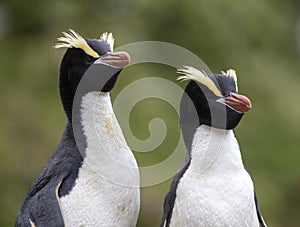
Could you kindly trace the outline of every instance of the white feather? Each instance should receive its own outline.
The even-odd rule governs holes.
[[[225,71],[227,72],[221,71],[222,74],[227,76],[233,78],[235,82],[237,91],[238,91],[237,77],[236,70],[232,69],[228,69],[228,70]]]
[[[108,33],[107,32],[103,33],[100,37],[100,39],[106,42],[107,42],[107,43],[110,47],[111,51],[113,51],[114,47],[114,39],[112,33]]]

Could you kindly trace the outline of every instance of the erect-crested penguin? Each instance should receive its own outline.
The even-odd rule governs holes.
[[[242,117],[251,107],[251,102],[247,97],[237,93],[237,79],[235,71],[231,69],[221,74],[207,74],[192,67],[186,66],[178,71],[181,75],[178,80],[191,80],[185,89],[180,105],[180,119],[183,136],[188,152],[186,162],[173,179],[170,190],[166,196],[164,204],[164,213],[160,227],[178,226],[182,227],[203,226],[209,227],[224,226],[236,227],[241,226],[265,226],[263,219],[259,211],[252,181],[243,164],[238,143],[235,137],[233,130],[238,124]]]
[[[30,189],[17,218],[15,226],[131,226],[136,226],[140,203],[139,176],[137,163],[125,140],[112,108],[109,93],[113,88],[120,72],[130,61],[129,55],[125,52],[113,52],[113,46],[114,40],[111,33],[105,33],[98,39],[85,39],[71,29],[70,32],[58,39],[59,43],[54,47],[59,48],[68,48],[61,63],[59,79],[59,84],[61,100],[68,119],[66,127],[61,140],[55,152]],[[76,105],[79,111],[74,110]],[[81,82],[85,79],[86,84]],[[77,104],[75,98],[79,100]]]

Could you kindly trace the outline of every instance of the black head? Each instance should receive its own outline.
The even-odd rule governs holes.
[[[191,143],[192,136],[197,128],[202,124],[221,129],[233,129],[237,126],[243,115],[246,112],[251,108],[251,102],[247,97],[238,94],[237,81],[236,75],[234,70],[229,70],[225,73],[207,75],[204,73],[191,67],[186,67],[177,71],[180,73],[185,74],[178,79],[187,80],[191,80],[185,89],[185,92],[182,98],[180,106],[180,114],[181,126],[185,139],[188,144]]]
[[[104,86],[99,87],[99,91],[105,92],[109,92],[114,86],[120,71],[129,63],[130,59],[128,54],[124,52],[112,52],[114,40],[111,33],[110,34],[104,33],[99,40],[95,39],[87,39],[82,37],[72,30],[70,30],[70,33],[63,33],[63,37],[58,38],[59,43],[54,48],[68,48],[61,62],[59,83],[60,93],[63,105],[64,108],[69,120],[71,120],[72,112],[72,106],[75,93],[80,81],[89,67],[97,61],[97,63],[110,65],[110,66],[119,68],[116,74],[107,79],[103,85]]]

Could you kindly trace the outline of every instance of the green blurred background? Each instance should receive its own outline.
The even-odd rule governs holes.
[[[199,1],[162,0],[158,1],[143,0],[69,1],[35,1],[1,0],[0,5],[0,154],[0,226],[12,226],[29,187],[53,152],[60,139],[66,120],[60,103],[57,86],[58,69],[64,51],[51,48],[61,32],[71,28],[86,37],[98,37],[103,31],[112,31],[116,39],[116,47],[138,41],[153,40],[170,42],[188,49],[196,54],[215,72],[232,67],[238,71],[240,92],[250,97],[253,103],[253,108],[243,119],[236,131],[241,147],[246,168],[250,171],[255,183],[262,213],[269,226],[300,226],[300,108],[299,104],[300,92],[300,23],[298,19],[299,6],[297,0],[247,0],[243,1],[231,0]],[[140,165],[147,166],[161,161],[168,157],[176,145],[180,133],[177,113],[169,104],[157,99],[147,99],[135,106],[130,117],[131,128],[136,137],[143,139],[149,138],[148,123],[154,117],[162,118],[168,126],[168,135],[160,147],[149,153],[135,153]],[[167,182],[142,189],[142,203],[138,226],[158,226],[162,211],[162,202],[171,182]],[[113,100],[127,84],[142,78],[152,76],[163,77],[175,82],[174,69],[164,66],[152,64],[144,64],[126,68],[112,94]]]

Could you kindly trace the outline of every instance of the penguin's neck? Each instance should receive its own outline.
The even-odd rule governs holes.
[[[109,93],[97,92],[90,92],[82,97],[81,106],[81,124],[83,128],[83,133],[86,138],[86,147],[84,153],[84,162],[96,173],[106,179],[123,185],[131,185],[137,186],[139,182],[128,182],[128,179],[131,179],[130,174],[134,175],[133,181],[138,180],[137,171],[137,165],[134,157],[126,142],[113,110],[110,98]]]
[[[235,137],[233,130],[223,130],[211,127],[205,125],[201,125],[201,126],[197,128],[193,138],[191,149],[191,163],[190,168],[194,169],[198,174],[207,173],[219,173],[230,172],[234,171],[243,170],[244,168],[238,143]]]
[[[112,106],[109,93],[99,92],[89,92],[82,98],[81,107],[81,122],[83,129],[87,142],[93,142],[98,141],[97,145],[99,150],[100,148],[107,149],[112,145],[108,142],[112,141],[120,146],[128,147],[125,140],[122,132],[115,115]],[[86,150],[87,154],[85,155],[95,155],[88,149]],[[110,152],[115,152],[114,150]]]

